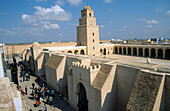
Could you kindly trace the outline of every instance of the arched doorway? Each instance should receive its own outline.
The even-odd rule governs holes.
[[[75,49],[74,54],[78,54],[78,50],[76,50]]]
[[[72,53],[72,51],[68,51],[67,53]]]
[[[100,53],[102,54],[102,49],[100,49]]]
[[[122,49],[123,48],[119,47],[119,54],[122,54]]]
[[[123,51],[125,55],[126,53],[126,48],[124,46]]]
[[[134,46],[133,51],[133,55],[135,55],[136,57],[137,53],[137,50]]]
[[[170,61],[170,49],[166,49],[165,52],[165,59],[169,59]]]
[[[149,57],[149,49],[147,48],[145,48],[145,57]]]
[[[143,56],[143,49],[141,48],[139,48],[139,56]]]
[[[151,58],[155,58],[156,54],[156,51],[153,47],[151,50]]]
[[[106,49],[104,48],[103,56],[104,55],[106,55]]]
[[[132,48],[128,47],[128,55],[131,55],[131,49]]]
[[[84,55],[85,54],[83,48],[80,52],[80,54]]]
[[[162,59],[163,57],[163,50],[162,49],[158,49],[158,58]]]
[[[77,86],[78,98],[78,111],[88,111],[88,102],[85,88],[83,84],[81,83],[80,82]]]
[[[118,54],[118,50],[116,46],[115,49],[115,54]]]

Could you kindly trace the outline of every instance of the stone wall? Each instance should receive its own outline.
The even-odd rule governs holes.
[[[126,106],[129,100],[132,90],[134,86],[134,84],[136,80],[137,75],[139,71],[139,69],[132,67],[125,66],[119,65],[117,67],[117,72],[116,70],[117,76],[117,106],[116,104],[117,108],[116,107],[117,111],[124,111],[126,108]]]

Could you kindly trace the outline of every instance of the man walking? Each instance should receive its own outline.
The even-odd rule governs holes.
[[[27,86],[25,86],[25,93],[27,96]]]
[[[35,85],[33,82],[32,84],[33,90]]]
[[[47,108],[45,102],[43,106],[43,111],[47,111]]]
[[[51,106],[53,99],[53,98],[50,94],[49,100],[50,106]]]

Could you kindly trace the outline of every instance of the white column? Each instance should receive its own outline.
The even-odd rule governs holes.
[[[133,48],[131,48],[131,56],[133,56]]]
[[[149,57],[151,57],[151,48],[149,48]]]
[[[161,49],[163,50],[163,59],[165,59],[165,49]]]

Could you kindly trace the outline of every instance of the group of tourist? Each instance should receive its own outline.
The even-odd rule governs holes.
[[[32,95],[34,100],[38,100],[36,101],[36,105],[38,105],[42,103],[42,101],[46,101],[47,104],[52,105],[53,100],[55,92],[54,89],[51,89],[51,90],[47,88],[45,83],[43,83],[43,86],[38,88],[36,87],[34,83],[32,83]]]
[[[26,74],[26,68],[25,67],[21,65],[21,69],[20,76],[22,79],[21,80],[22,82],[27,81],[31,80],[30,79],[30,75],[28,74]]]
[[[48,88],[47,87],[45,81],[42,85],[42,87],[36,87],[35,83],[30,84],[32,85],[32,92],[33,100],[36,100],[36,105],[38,105],[42,103],[43,102],[45,102],[50,105],[52,105],[53,101],[53,100],[55,93],[54,89],[51,89],[51,90]],[[26,66],[25,68],[22,64],[21,66],[20,69],[21,73],[20,71],[21,82],[28,81],[30,80],[30,75],[25,73],[27,72],[27,71]],[[21,86],[16,87],[20,90],[21,90],[21,92],[23,95],[26,94],[27,95],[28,90],[26,85],[25,88],[25,94],[24,91],[21,89]],[[47,108],[45,103],[43,105],[43,110],[46,111],[47,111]],[[40,78],[38,77],[37,76],[37,81],[40,82]]]

